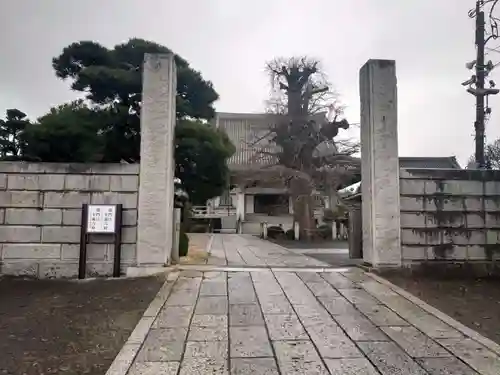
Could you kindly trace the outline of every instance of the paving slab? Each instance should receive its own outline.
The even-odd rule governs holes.
[[[167,300],[165,306],[190,306],[194,307],[198,298],[198,290],[187,290],[185,291],[177,291],[171,294]]]
[[[322,297],[329,298],[340,297],[339,291],[332,287],[329,283],[324,280],[317,282],[306,282],[307,286],[316,297]]]
[[[229,316],[229,322],[230,326],[264,326],[264,320],[261,309],[258,304],[245,305],[241,304],[242,305],[230,305]]]
[[[464,361],[477,371],[483,375],[496,375],[500,374],[500,357],[477,342],[468,338],[452,338],[450,339],[437,339],[437,341],[449,350],[460,359]]]
[[[309,375],[329,375],[329,373],[322,361],[312,342],[304,340],[305,341],[274,341],[273,343],[276,353],[278,364],[282,374],[293,375],[300,375],[304,374]]]
[[[278,369],[275,358],[235,358],[231,360],[231,375],[279,375]]]
[[[265,315],[265,319],[271,340],[297,340],[308,339],[306,332],[295,313],[283,315]]]
[[[230,355],[232,357],[273,357],[270,341],[265,327],[261,326],[233,327],[230,330],[230,338],[231,342]]]
[[[354,289],[338,289],[339,291],[347,300],[356,305],[358,304],[369,305],[375,305],[379,303],[379,302],[363,289]]]
[[[129,372],[129,375],[156,375],[160,374],[167,375],[177,375],[180,364],[179,362],[144,362],[140,363],[134,363]]]
[[[223,358],[218,357],[214,358],[204,357],[194,357],[189,358],[185,358],[181,365],[179,375],[195,375],[200,374],[223,375],[229,375],[228,366],[227,360]]]
[[[305,288],[301,288],[297,286],[298,287],[293,287],[285,289],[286,296],[293,305],[303,305],[312,304],[316,302],[316,298],[309,290]]]
[[[388,307],[395,312],[412,325],[416,327],[428,336],[435,338],[459,338],[465,336],[460,332],[453,328],[435,316],[427,312],[420,307],[414,304],[403,297],[398,295],[399,296],[393,296],[381,297],[380,300]]]
[[[356,283],[360,283],[370,281],[373,279],[365,273],[362,269],[358,268],[352,268],[347,272],[342,272],[341,274],[350,280]]]
[[[225,296],[228,294],[227,289],[227,285],[225,281],[205,281],[201,284],[200,295],[201,296]]]
[[[228,317],[225,315],[194,315],[191,323],[191,327],[204,327],[223,328],[228,326]]]
[[[294,312],[291,305],[288,301],[286,297],[283,295],[269,296],[265,294],[259,294],[259,301],[263,314],[289,314]]]
[[[377,327],[368,319],[364,317],[358,312],[354,312],[350,315],[339,315],[334,318],[337,322],[351,339],[355,341],[389,341],[389,338]]]
[[[409,356],[404,352],[393,342],[360,342],[359,345],[362,350],[383,375],[429,375],[426,371]]]
[[[384,305],[378,305],[362,304],[356,306],[358,310],[368,317],[369,320],[377,326],[407,326],[410,324]]]
[[[189,327],[193,310],[193,308],[189,306],[166,306],[160,311],[158,316],[156,320],[153,324],[153,328],[170,328]]]
[[[318,297],[319,300],[323,305],[328,312],[333,315],[346,315],[353,314],[357,311],[355,307],[347,300],[343,297],[328,298],[322,297]]]
[[[195,314],[200,315],[212,314],[215,315],[219,314],[228,315],[228,301],[227,297],[223,296],[200,296],[196,305]]]
[[[230,272],[228,275],[228,288],[230,291],[232,290],[236,291],[242,288],[249,289],[249,290],[253,289],[252,278],[251,280],[250,273],[246,272]]]
[[[479,373],[474,370],[458,359],[456,358],[421,358],[415,360],[431,375],[479,375]]]
[[[365,358],[340,358],[338,359],[326,359],[325,361],[329,370],[332,375],[378,375],[380,374],[372,364]]]
[[[358,288],[358,286],[353,282],[340,273],[334,273],[324,272],[326,273],[321,273],[322,278],[325,280],[334,287],[338,289]]]
[[[184,358],[198,357],[209,358],[213,358],[228,359],[228,342],[222,341],[211,341],[209,342],[187,342],[186,345]]]
[[[419,316],[407,316],[406,319],[409,323],[413,325],[430,337],[435,338],[464,338],[464,334],[451,327],[438,318],[430,314],[426,313],[425,315]]]
[[[391,327],[381,327],[381,330],[389,336],[393,340],[407,353],[413,358],[430,357],[450,357],[451,353],[438,344],[433,340],[419,331],[414,327],[408,326],[404,327],[398,326],[393,326]]]
[[[238,290],[229,290],[229,303],[232,304],[253,304],[257,303],[257,297],[253,289],[254,288],[250,289],[242,288]]]
[[[189,332],[188,337],[188,341],[228,341],[228,330],[227,326],[221,327],[200,327],[192,326]]]
[[[342,332],[339,326],[335,324],[319,324],[311,326],[307,326],[306,330],[314,344],[315,344],[320,354],[324,358],[356,358],[363,357],[363,355],[350,338]]]
[[[201,284],[201,278],[198,277],[196,278],[179,277],[175,285],[173,286],[172,291],[174,292],[184,290],[182,291],[189,290],[198,290]]]
[[[245,272],[231,272],[228,276],[228,281],[229,303],[232,304],[248,304],[255,303],[257,300],[253,283],[249,273]]]
[[[310,282],[315,283],[320,283],[324,281],[324,280],[319,273],[305,272],[297,272],[297,277],[298,275],[301,279],[303,281],[306,283]]]
[[[318,302],[310,305],[295,305],[293,306],[298,316],[302,323],[305,327],[309,326],[318,325],[338,325],[331,316],[323,306]]]
[[[382,301],[390,297],[397,297],[400,295],[387,286],[382,284],[377,281],[372,279],[372,280],[362,282],[358,284],[360,287],[369,293],[376,298]]]
[[[184,348],[184,341],[186,336],[187,330],[182,328],[176,328],[172,329],[164,329],[152,330],[148,335],[137,357],[137,362],[156,362],[179,361],[181,360]]]
[[[273,295],[283,295],[283,291],[277,281],[273,277],[271,278],[266,276],[265,278],[260,278],[253,275],[256,273],[252,273],[252,277],[255,289],[258,294],[264,294],[272,296]]]

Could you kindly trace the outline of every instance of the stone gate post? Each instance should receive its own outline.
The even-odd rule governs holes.
[[[139,267],[162,267],[170,263],[173,243],[174,207],[174,131],[176,119],[176,69],[173,54],[146,54],[144,59],[141,119],[141,150],[138,219],[137,262]]]
[[[388,267],[401,267],[400,210],[399,171],[397,120],[397,84],[395,60],[370,60],[360,70],[361,128],[362,184],[363,260],[377,268]]]

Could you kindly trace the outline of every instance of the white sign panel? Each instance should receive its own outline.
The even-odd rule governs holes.
[[[87,233],[115,233],[116,211],[116,205],[88,205],[87,224]]]

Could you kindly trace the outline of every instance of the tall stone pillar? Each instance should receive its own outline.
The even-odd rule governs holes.
[[[141,114],[141,151],[138,219],[137,260],[139,266],[143,267],[148,266],[157,267],[169,264],[173,244],[174,186],[174,133],[176,118],[176,69],[173,54],[146,54],[144,59],[142,103]]]
[[[370,60],[360,69],[361,129],[362,183],[363,260],[377,268],[390,267],[397,267],[401,265],[400,213],[399,170],[397,120],[397,85],[395,61],[389,60]]]

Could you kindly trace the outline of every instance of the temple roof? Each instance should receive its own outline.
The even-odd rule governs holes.
[[[270,130],[274,124],[273,118],[280,116],[266,113],[234,113],[218,112],[216,115],[215,126],[225,132],[237,150],[228,162],[230,169],[234,170],[239,169],[243,169],[251,167],[276,164],[276,159],[274,155],[279,151],[279,146],[272,144]],[[317,151],[319,155],[331,154],[336,152],[336,147],[332,144],[325,142],[318,146]],[[326,112],[322,112],[312,116],[310,116],[320,123],[326,119]]]

